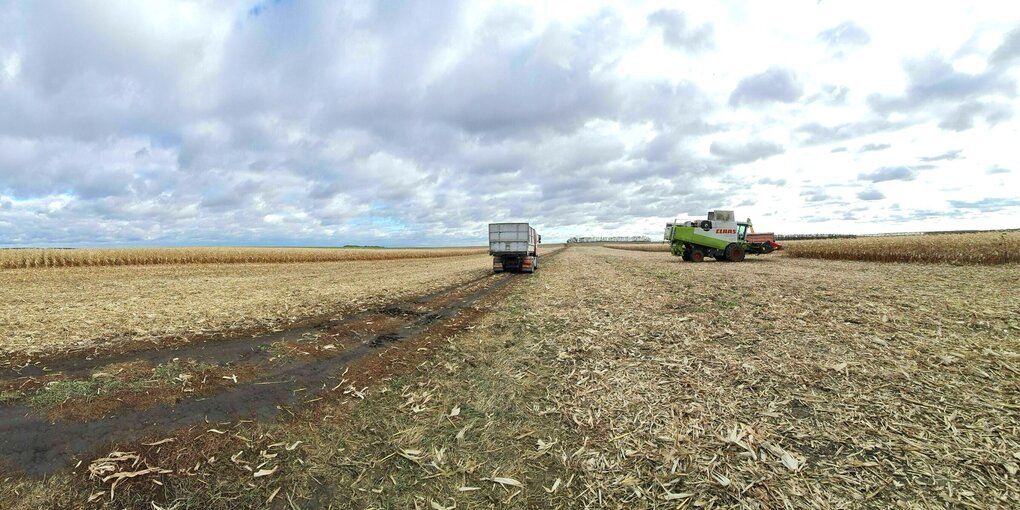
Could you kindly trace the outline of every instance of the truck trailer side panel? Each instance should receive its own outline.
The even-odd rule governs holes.
[[[489,240],[490,254],[506,253],[511,254],[530,254],[535,252],[537,243],[537,236],[534,229],[528,223],[497,223],[489,225]]]

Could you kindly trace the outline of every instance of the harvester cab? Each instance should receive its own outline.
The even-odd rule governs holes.
[[[750,218],[745,222],[737,222],[733,211],[717,210],[708,212],[707,219],[668,223],[663,238],[671,243],[671,250],[674,255],[681,256],[685,261],[700,262],[706,257],[712,257],[717,260],[738,262],[744,260],[746,254],[766,254],[782,248],[775,240],[772,233],[755,234]]]

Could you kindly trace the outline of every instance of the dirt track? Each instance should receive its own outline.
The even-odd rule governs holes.
[[[266,420],[292,408],[359,391],[354,381],[364,382],[375,377],[370,354],[398,356],[439,332],[447,334],[463,326],[521,276],[512,274],[486,276],[410,299],[395,301],[369,311],[340,317],[321,317],[301,321],[298,326],[270,334],[184,344],[173,349],[146,349],[102,354],[89,358],[55,358],[0,370],[0,388],[39,387],[40,382],[85,380],[124,365],[160,366],[182,360],[214,367],[209,372],[219,385],[189,394],[136,388],[133,392],[114,392],[90,404],[105,413],[76,420],[73,413],[63,413],[60,405],[46,413],[21,400],[0,405],[0,464],[5,470],[38,477],[75,464],[108,447],[153,438],[200,424],[220,426],[241,419]]]

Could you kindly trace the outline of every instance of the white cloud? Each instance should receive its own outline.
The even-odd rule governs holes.
[[[915,170],[901,166],[897,167],[884,167],[868,173],[860,174],[859,179],[875,183],[898,180],[905,181],[910,181],[916,178]]]
[[[710,153],[724,161],[732,163],[746,163],[768,158],[784,153],[784,148],[777,144],[762,140],[753,140],[746,143],[713,141],[710,147]]]
[[[768,230],[866,232],[963,226],[960,211],[988,205],[988,226],[1013,226],[1020,208],[993,191],[1020,187],[1012,145],[1020,122],[1015,116],[1020,65],[1020,4],[957,5],[899,2],[879,6],[803,1],[781,10],[761,3],[703,3],[680,8],[663,2],[517,2],[499,5],[481,2],[174,2],[161,0],[141,3],[104,2],[83,7],[24,1],[0,3],[0,151],[0,245],[268,243],[477,244],[486,221],[528,219],[542,226],[548,239],[604,232],[657,235],[664,219],[730,206]],[[905,38],[899,19],[922,8],[926,14]]]
[[[772,102],[791,103],[800,98],[803,93],[803,88],[792,70],[780,67],[771,67],[766,71],[743,78],[731,95],[729,102],[731,106],[754,105]]]
[[[818,38],[833,47],[848,46],[859,46],[866,45],[871,42],[871,38],[867,31],[852,21],[845,21],[839,25],[823,31],[818,34]]]
[[[868,189],[857,193],[857,198],[861,200],[867,201],[880,200],[886,198],[884,194],[880,191],[876,189]]]
[[[649,26],[661,28],[663,41],[666,45],[676,49],[691,51],[700,51],[708,49],[714,46],[712,26],[707,24],[699,26],[693,26],[684,12],[673,9],[659,9],[648,16]]]

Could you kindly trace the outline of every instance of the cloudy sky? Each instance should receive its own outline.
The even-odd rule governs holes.
[[[486,222],[531,220],[549,240],[601,234],[660,236],[664,222],[724,207],[754,220],[758,229],[784,233],[900,231],[1020,227],[1020,2],[889,2],[623,2],[290,1],[0,1],[0,245],[371,244],[400,245],[483,244]]]

